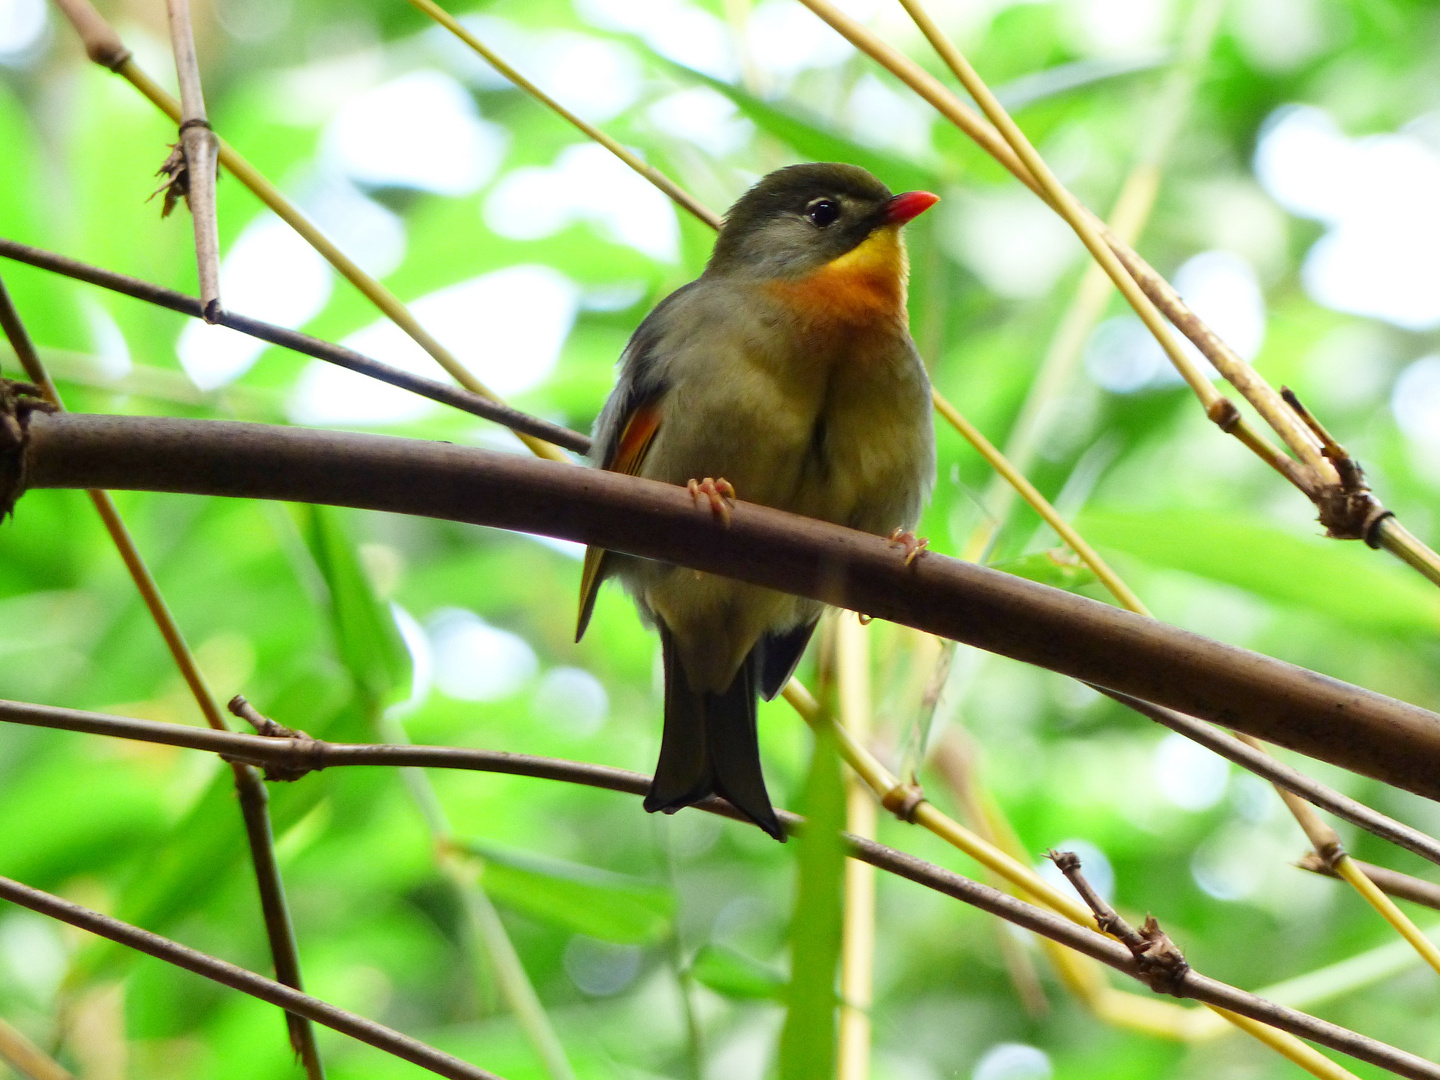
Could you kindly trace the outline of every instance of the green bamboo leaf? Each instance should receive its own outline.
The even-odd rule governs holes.
[[[1074,591],[1095,581],[1095,574],[1067,549],[1059,548],[1042,552],[1038,552],[991,564],[991,568],[1068,591]]]
[[[386,700],[410,680],[410,658],[389,610],[373,591],[338,511],[330,507],[308,505],[298,508],[305,538],[329,591],[330,614],[340,659],[354,679],[377,703]]]
[[[836,971],[841,951],[844,850],[838,837],[845,824],[845,795],[835,737],[830,728],[822,726],[817,732],[811,766],[800,804],[808,822],[797,842],[798,885],[790,935],[792,964],[786,1020],[781,1035],[779,1058],[781,1080],[831,1080],[835,1056]]]
[[[232,885],[240,865],[253,884],[231,769],[220,768],[188,810],[167,831],[149,840],[145,860],[116,895],[115,914],[124,920],[162,934],[213,900],[216,893]],[[351,741],[362,738],[368,722],[345,681],[337,673],[328,679],[315,674],[303,677],[263,704],[265,710],[288,719],[304,718],[304,726],[312,735]],[[327,781],[313,773],[302,782],[267,785],[272,829],[277,836],[307,815],[326,795]],[[140,954],[105,939],[93,938],[77,956],[66,979],[73,985],[124,972]]]
[[[464,848],[486,860],[481,881],[487,893],[498,903],[577,933],[621,944],[649,945],[669,935],[677,904],[672,890],[640,879],[566,861],[509,850],[479,841],[468,841]]]
[[[697,982],[726,997],[741,1000],[785,1000],[787,995],[787,983],[783,975],[767,966],[737,951],[721,945],[707,944],[698,951],[689,970]]]
[[[1077,524],[1082,534],[1097,545],[1126,552],[1154,566],[1176,569],[1242,588],[1275,603],[1312,610],[1364,632],[1434,634],[1440,627],[1440,594],[1420,578],[1361,544],[1294,535],[1280,528],[1205,511],[1146,511],[1086,510]]]

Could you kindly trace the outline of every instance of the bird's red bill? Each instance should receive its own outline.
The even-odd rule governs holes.
[[[938,195],[925,191],[911,191],[894,196],[886,206],[886,223],[902,225],[912,220],[936,204],[941,199]]]

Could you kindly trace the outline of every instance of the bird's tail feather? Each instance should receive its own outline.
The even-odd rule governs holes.
[[[672,813],[712,793],[704,715],[704,695],[691,691],[671,632],[663,623],[659,623],[664,671],[664,721],[660,754],[652,783],[644,802],[644,809],[649,812],[662,811]]]
[[[786,837],[768,798],[759,757],[756,718],[755,654],[745,660],[728,690],[718,694],[692,691],[682,666],[671,633],[660,625],[665,678],[665,714],[660,757],[644,809],[672,813],[711,794],[719,794],[778,841]]]

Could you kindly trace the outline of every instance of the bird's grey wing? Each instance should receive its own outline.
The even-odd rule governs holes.
[[[594,427],[590,460],[603,469],[634,475],[638,474],[662,421],[661,402],[667,388],[663,365],[655,353],[671,304],[691,288],[689,284],[661,302],[639,326],[622,353],[619,378]],[[612,560],[605,548],[587,547],[582,573],[576,640],[581,640],[588,625],[599,588],[608,573]]]

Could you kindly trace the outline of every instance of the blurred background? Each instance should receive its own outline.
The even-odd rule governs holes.
[[[1163,620],[1419,703],[1440,708],[1440,593],[1383,553],[1323,539],[1310,503],[1209,423],[1138,321],[1113,297],[1030,395],[1087,266],[1082,248],[1057,216],[795,0],[499,0],[451,9],[467,27],[563,103],[636,149],[718,211],[768,170],[803,159],[854,161],[899,190],[927,187],[945,200],[910,227],[912,327],[938,387],[997,444],[1015,440],[1033,478]],[[1440,4],[1420,0],[1121,0],[935,0],[929,5],[1069,187],[1105,215],[1138,161],[1159,165],[1158,198],[1138,248],[1270,383],[1290,385],[1362,462],[1380,498],[1431,545],[1440,534]],[[197,43],[212,124],[495,390],[523,408],[587,431],[611,386],[617,354],[650,307],[701,271],[713,234],[400,0],[193,0]],[[432,521],[228,501],[120,494],[118,500],[220,699],[240,691],[280,722],[337,740],[410,739],[554,755],[648,771],[659,747],[658,647],[618,589],[603,591],[585,643],[572,645],[580,550],[573,545]],[[1325,968],[1328,989],[1311,1010],[1433,1058],[1440,1052],[1435,975],[1406,960],[1337,972],[1328,966],[1396,940],[1350,891],[1293,867],[1306,841],[1266,785],[1066,679],[961,648],[929,734],[953,767],[921,774],[934,801],[959,815],[955,762],[1006,812],[1027,852],[1071,846],[1124,913],[1155,913],[1201,971],[1252,989]],[[485,886],[579,1077],[749,1079],[773,1075],[795,856],[753,829],[692,812],[650,818],[633,798],[522,778],[457,773],[430,778],[456,836],[474,842]],[[387,770],[332,770],[270,792],[308,990],[519,1080],[548,1074],[504,1003],[403,776]],[[0,870],[261,971],[270,966],[229,773],[209,755],[17,727],[0,733]],[[1187,1046],[1102,1023],[1066,992],[1034,945],[951,900],[881,877],[874,1018],[875,1080],[1280,1077],[1304,1075],[1242,1034]],[[148,200],[175,128],[124,81],[86,61],[68,25],[41,0],[0,0],[0,235],[195,293],[191,223]],[[520,450],[508,432],[360,377],[94,288],[5,262],[0,271],[74,410],[229,417],[366,430]],[[0,911],[0,1014],[89,1080],[296,1076],[278,1013],[268,1006],[14,909]],[[83,493],[38,491],[0,529],[0,696],[196,724],[201,720]],[[440,370],[233,178],[218,187],[225,307],[324,337],[435,378]],[[978,456],[941,422],[938,489],[921,531],[935,548],[1103,598],[1030,511],[1008,507]],[[894,767],[911,760],[935,652],[908,632],[872,625],[877,743]],[[776,804],[796,802],[811,739],[788,705],[762,706],[762,751]],[[174,88],[163,2],[101,4],[146,72]],[[1312,762],[1310,773],[1422,829],[1440,829],[1434,804]],[[951,84],[897,3],[847,0],[846,9]],[[321,1030],[331,1077],[409,1077],[418,1069]],[[967,874],[977,867],[924,832],[889,820],[879,838]],[[1424,863],[1342,828],[1356,855],[1415,873]]]

